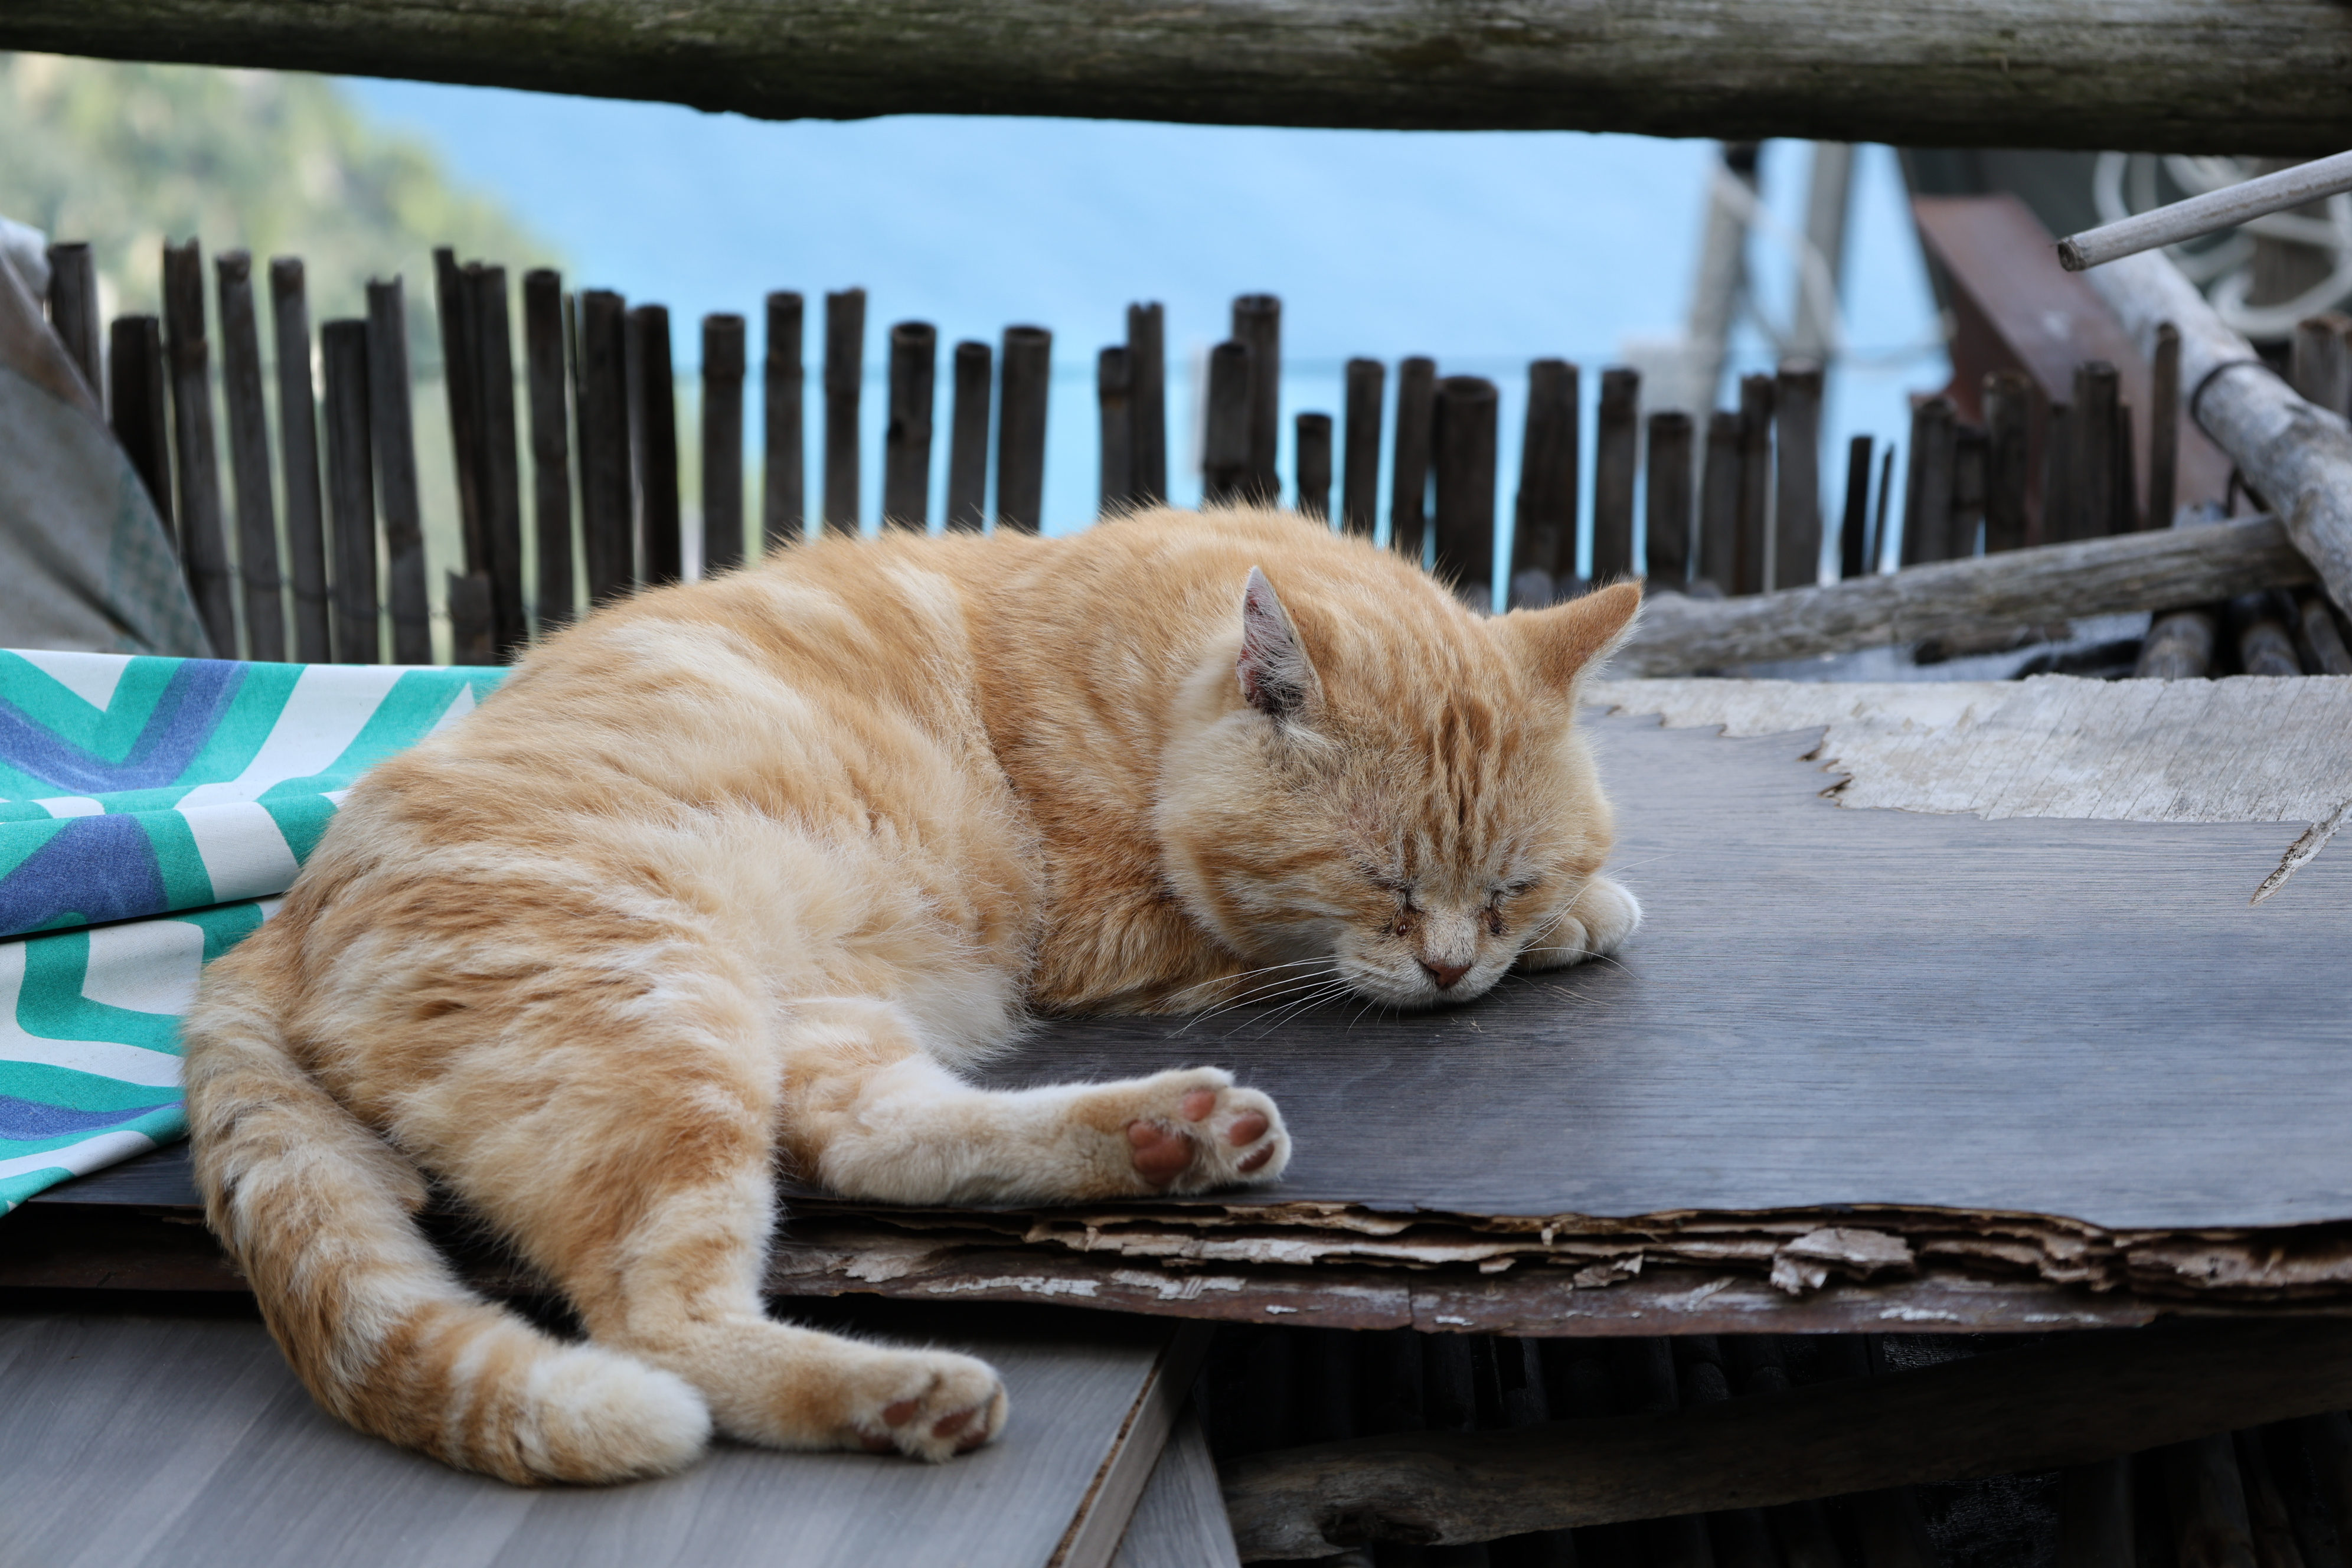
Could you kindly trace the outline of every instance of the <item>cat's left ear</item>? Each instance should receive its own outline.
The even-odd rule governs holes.
[[[1580,675],[1620,646],[1632,631],[1643,595],[1639,582],[1622,582],[1541,611],[1515,611],[1492,624],[1516,645],[1523,664],[1541,685],[1565,692]]]
[[[1303,647],[1296,626],[1261,570],[1253,566],[1245,584],[1242,607],[1243,639],[1235,668],[1243,696],[1250,706],[1277,721],[1303,720],[1321,704],[1320,680]]]

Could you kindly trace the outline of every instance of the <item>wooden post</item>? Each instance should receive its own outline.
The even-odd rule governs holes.
[[[2060,1541],[2058,1560],[2069,1568],[2135,1568],[2131,1468],[2129,1458],[2117,1458],[2072,1468],[2062,1474],[2059,1508]]]
[[[1130,398],[1132,365],[1129,349],[1114,344],[1101,349],[1097,361],[1097,393],[1099,425],[1099,490],[1098,515],[1108,516],[1129,506],[1134,489],[1132,444],[1134,433]]]
[[[1822,537],[1820,450],[1823,373],[1818,361],[1789,360],[1780,364],[1775,393],[1777,426],[1775,544],[1771,587],[1805,587],[1819,582]]]
[[[2204,679],[2211,672],[2219,639],[2219,617],[2208,608],[2192,607],[2156,615],[2133,673],[2136,679]]]
[[[1234,506],[1248,502],[1249,446],[1254,384],[1251,345],[1238,340],[1229,340],[1212,348],[1208,365],[1206,426],[1202,437],[1203,506]]]
[[[237,658],[238,644],[224,532],[205,318],[204,282],[198,242],[193,239],[179,247],[166,245],[163,253],[163,321],[170,368],[179,529],[183,566],[214,654],[221,658]]]
[[[1727,595],[1738,590],[1743,418],[1736,412],[1718,410],[1709,415],[1704,471],[1702,479],[1696,579]]]
[[[1295,419],[1296,485],[1295,509],[1303,516],[1328,521],[1332,475],[1333,422],[1330,416],[1318,413],[1300,413]]]
[[[627,368],[625,308],[621,295],[593,289],[579,295],[578,408],[583,558],[591,607],[631,593],[637,583],[632,522],[633,501],[627,408]]]
[[[2041,544],[2065,542],[2084,536],[2081,525],[2082,505],[2078,469],[2079,457],[2074,407],[2070,402],[2050,402],[2043,442],[2044,458],[2041,524],[2036,540]]]
[[[523,583],[522,516],[511,323],[505,268],[477,263],[465,268],[463,283],[471,326],[480,489],[495,661],[510,663],[527,647],[530,635]]]
[[[1555,581],[1573,573],[1577,500],[1580,487],[1579,411],[1579,367],[1561,359],[1538,359],[1529,364],[1528,401],[1523,431],[1520,479],[1515,510],[1513,575],[1538,570]]]
[[[571,620],[576,601],[572,542],[571,452],[568,420],[564,304],[559,273],[543,268],[526,274],[522,289],[533,477],[533,518],[537,561],[534,621],[541,637]]]
[[[465,286],[463,271],[451,247],[434,249],[435,299],[442,356],[445,394],[451,433],[451,450],[457,484],[466,574],[488,572],[489,553],[484,519],[482,470],[486,460],[479,405],[480,386],[472,297]]]
[[[1128,342],[1130,478],[1129,496],[1138,509],[1165,505],[1168,492],[1167,469],[1166,374],[1163,308],[1158,301],[1128,306]]]
[[[982,531],[987,524],[986,489],[994,352],[986,342],[968,341],[957,344],[953,358],[953,402],[945,527],[953,531]]]
[[[645,552],[644,577],[648,586],[672,584],[683,579],[682,535],[675,402],[675,383],[668,313],[663,305],[634,307],[629,315],[636,329],[637,360],[633,368],[643,411],[645,470],[637,484],[642,507],[641,537]]]
[[[2179,329],[2168,321],[2158,324],[2151,360],[2150,437],[2148,458],[2147,506],[2143,526],[2152,529],[2171,527],[2178,503],[2179,428],[2181,412],[2181,342]]]
[[[1280,486],[1276,471],[1280,392],[1280,300],[1274,295],[1243,295],[1233,300],[1232,339],[1247,344],[1251,351],[1249,447],[1243,500],[1267,506],[1280,505]]]
[[[2165,1492],[2178,1542],[2184,1548],[2179,1559],[2183,1568],[2233,1568],[2256,1563],[2245,1501],[2231,1434],[2224,1432],[2168,1447],[2162,1456]]]
[[[762,527],[764,549],[771,550],[799,542],[804,533],[805,500],[803,391],[803,299],[797,291],[776,291],[766,295],[763,363],[763,468]]]
[[[288,656],[266,402],[249,253],[235,249],[215,258],[215,271],[223,344],[223,383],[237,521],[239,564],[247,658],[277,663]]]
[[[1435,571],[1476,609],[1484,611],[1490,607],[1494,577],[1498,392],[1493,382],[1474,376],[1448,376],[1437,383],[1434,427],[1435,489]]]
[[[1950,399],[1939,395],[1926,400],[1915,408],[1902,554],[1906,567],[1949,559],[1955,553],[1950,531],[1956,436],[1955,408]]]
[[[495,584],[491,574],[485,572],[464,574],[452,571],[445,574],[445,601],[451,628],[451,652],[449,663],[454,666],[487,666],[499,662],[495,639]]]
[[[1041,529],[1051,364],[1052,333],[1035,326],[1014,326],[1005,329],[1002,353],[997,478],[997,525],[1035,534]]]
[[[1985,512],[1985,544],[1987,554],[2025,547],[2028,541],[2028,503],[2032,382],[2024,372],[2011,370],[1987,375],[1982,398],[1986,424]]]
[[[367,284],[369,407],[379,501],[383,526],[394,663],[429,666],[433,654],[425,561],[415,449],[403,283],[397,275],[388,281],[372,280]]]
[[[1955,429],[1953,454],[1953,492],[1948,527],[1949,558],[1966,558],[1976,555],[1986,514],[1990,438],[1981,427],[1958,425]]]
[[[2240,672],[2252,676],[2293,676],[2304,674],[2285,610],[2276,595],[2264,591],[2238,595],[2230,601],[2226,610],[2231,645],[2237,653]]]
[[[1594,469],[1592,581],[1602,584],[1633,574],[1633,500],[1639,458],[1638,404],[1639,373],[1621,367],[1604,370],[1601,387]]]
[[[293,600],[293,659],[305,663],[322,663],[333,659],[320,468],[318,410],[312,374],[311,341],[302,263],[298,258],[272,258],[269,269],[280,437],[280,468],[285,503],[285,535]]]
[[[893,325],[889,336],[887,420],[884,446],[883,523],[920,532],[928,531],[937,331],[929,323],[908,321]]]
[[[2352,318],[2332,311],[2298,321],[2292,341],[2289,381],[2296,392],[2315,405],[2346,415],[2347,399],[2352,399],[2352,363],[2347,363],[2347,331],[2352,331]],[[53,314],[55,310],[55,250],[53,247]]]
[[[1741,432],[1737,583],[1729,591],[1743,595],[1765,592],[1769,541],[1775,381],[1770,375],[1754,374],[1740,378]]]
[[[361,320],[343,320],[326,322],[321,331],[327,502],[334,561],[334,642],[336,661],[348,664],[376,664],[381,658],[378,551],[371,432],[368,323]]]
[[[1379,467],[1385,369],[1381,361],[1360,357],[1348,360],[1345,372],[1345,443],[1341,503],[1343,531],[1368,539],[1377,531]]]
[[[1391,547],[1417,564],[1423,560],[1426,522],[1426,494],[1429,481],[1434,408],[1435,364],[1430,358],[1416,356],[1401,361],[1396,412],[1391,502]]]
[[[2352,675],[2352,649],[2348,649],[2340,626],[2324,593],[2304,588],[2294,593],[2292,604],[2297,649],[2306,672],[2326,675]]]
[[[1841,580],[1867,576],[1872,566],[1867,556],[1869,512],[1868,508],[1874,442],[1870,436],[1859,435],[1850,439],[1843,507],[1839,537],[1839,574]]]
[[[2131,404],[2120,401],[2117,406],[2116,435],[2113,480],[2116,500],[2115,532],[2135,531],[2148,525],[2139,509],[2135,426]]]
[[[1883,569],[1895,463],[1897,453],[1891,442],[1882,459],[1872,529],[1867,552],[1868,571],[1874,574]]]
[[[1654,587],[1680,592],[1688,588],[1692,551],[1694,458],[1692,420],[1685,411],[1668,410],[1652,414],[1647,423],[1645,535],[1646,580]]]
[[[166,399],[167,380],[160,320],[154,316],[128,316],[116,319],[110,328],[109,362],[110,424],[116,437],[143,484],[168,537],[177,538],[170,454],[170,425]]]
[[[2074,534],[2053,540],[2060,542],[2066,537],[2098,537],[2120,531],[2116,522],[2120,508],[2115,479],[2116,466],[2119,374],[2111,363],[2095,360],[2077,366],[2074,382],[2076,505]]]
[[[825,530],[857,534],[860,526],[859,414],[863,375],[863,332],[866,296],[862,288],[827,293],[824,380],[824,454],[823,524]]]
[[[98,406],[105,407],[106,385],[101,361],[101,316],[95,266],[90,246],[85,242],[64,242],[49,246],[46,253],[51,275],[47,299],[50,324],[80,373]]]
[[[701,452],[703,532],[701,574],[707,578],[741,564],[744,558],[743,390],[747,359],[745,319],[737,313],[712,313],[702,319],[702,363]]]

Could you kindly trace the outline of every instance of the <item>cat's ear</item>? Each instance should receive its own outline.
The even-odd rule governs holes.
[[[1242,643],[1235,668],[1242,694],[1250,706],[1279,721],[1303,719],[1320,704],[1320,680],[1301,643],[1297,627],[1260,568],[1252,567],[1245,585],[1242,606]]]
[[[1538,611],[1517,611],[1502,617],[1496,626],[1515,642],[1524,665],[1540,684],[1556,690],[1567,690],[1580,674],[1615,649],[1631,633],[1643,596],[1639,583],[1624,582],[1594,591],[1574,600]]]

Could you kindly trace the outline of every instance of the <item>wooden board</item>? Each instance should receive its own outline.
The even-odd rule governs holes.
[[[1220,1486],[1219,1477],[1197,1414],[1188,1408],[1173,1431],[1136,1507],[1126,1535],[1112,1560],[1112,1568],[1238,1568],[1239,1560]]]
[[[1198,1334],[1132,1320],[985,1307],[915,1312],[868,1302],[856,1315],[860,1330],[947,1344],[987,1356],[1006,1376],[1014,1412],[1005,1438],[979,1453],[938,1468],[859,1455],[789,1455],[722,1444],[681,1476],[611,1489],[519,1489],[452,1470],[352,1431],[316,1408],[257,1321],[239,1313],[165,1316],[0,1309],[0,1474],[8,1477],[7,1531],[0,1559],[47,1568],[311,1568],[314,1564],[583,1568],[911,1563],[1084,1568],[1108,1562],[1169,1433],[1199,1351]]]

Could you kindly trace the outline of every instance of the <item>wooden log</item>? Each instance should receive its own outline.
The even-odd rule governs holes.
[[[2258,1568],[2306,1568],[2302,1549],[2268,1454],[2262,1430],[2241,1430],[2231,1436],[2246,1506],[2250,1535]]]
[[[236,618],[224,531],[205,324],[204,280],[198,243],[192,239],[182,246],[163,247],[163,327],[170,368],[178,526],[183,567],[214,654],[226,659],[238,655]]]
[[[1428,357],[1413,356],[1401,361],[1394,428],[1394,448],[1391,492],[1391,547],[1415,563],[1423,561],[1427,500],[1434,414],[1435,364]]]
[[[1986,553],[1994,553],[2026,547],[2028,533],[2032,381],[2023,371],[1996,372],[1986,376],[1982,396],[1985,420],[1984,531]]]
[[[683,580],[682,529],[675,400],[675,383],[668,313],[665,306],[650,304],[633,308],[629,313],[635,352],[630,369],[643,421],[642,470],[637,479],[644,582],[656,586]]]
[[[747,363],[747,323],[740,314],[711,313],[702,322],[701,490],[703,528],[701,574],[706,577],[740,566],[745,553],[743,445],[743,392]]]
[[[1332,473],[1333,421],[1328,414],[1302,413],[1296,416],[1294,440],[1296,483],[1295,510],[1304,516],[1328,521],[1329,516]]]
[[[2227,620],[2229,633],[2240,673],[2255,676],[2294,676],[2304,673],[2284,609],[2275,596],[2266,590],[2232,596],[2228,605]]]
[[[2146,346],[2159,322],[2171,321],[2182,333],[2182,384],[2189,389],[2189,413],[2277,511],[2339,610],[2352,605],[2352,430],[2344,420],[2310,405],[2260,363],[2244,339],[2228,329],[2191,283],[2161,254],[2148,253],[2110,263],[2086,275],[2124,323]]]
[[[997,464],[997,525],[1035,534],[1041,528],[1051,366],[1052,332],[1034,325],[1007,327],[1003,341]]]
[[[1652,414],[1647,423],[1645,509],[1645,575],[1653,586],[1680,591],[1688,585],[1694,518],[1694,466],[1692,421],[1685,412],[1668,410]]]
[[[1128,329],[1130,497],[1136,507],[1146,508],[1165,504],[1168,494],[1167,466],[1166,374],[1163,307],[1157,301],[1128,306]]]
[[[763,407],[762,531],[765,549],[772,550],[798,542],[804,533],[805,499],[803,416],[803,300],[798,292],[778,291],[766,295],[762,392]]]
[[[1209,355],[1202,456],[1203,503],[1206,507],[1246,504],[1249,498],[1249,447],[1255,379],[1251,370],[1254,353],[1250,344],[1235,339],[1214,345]]]
[[[1633,575],[1633,502],[1640,447],[1638,418],[1640,374],[1628,367],[1604,369],[1600,392],[1594,468],[1591,578],[1603,584]]]
[[[486,563],[489,598],[493,656],[486,662],[505,663],[519,658],[530,640],[530,627],[525,606],[522,516],[511,323],[505,268],[478,263],[467,266],[461,281],[470,325],[470,377],[475,384],[478,468]]]
[[[2311,589],[2300,589],[2293,594],[2293,619],[2297,648],[2306,672],[2326,675],[2352,675],[2352,650],[2348,650],[2341,628],[2323,593]]]
[[[231,250],[215,258],[223,348],[223,387],[237,523],[238,560],[247,657],[276,663],[287,658],[287,646],[267,406],[249,252]]]
[[[2278,0],[2253,12],[2222,0],[2134,0],[2089,13],[1990,0],[1959,0],[1889,14],[1864,0],[1828,0],[1803,14],[1651,0],[1613,12],[1604,32],[1578,28],[1540,9],[1527,26],[1490,33],[1455,27],[1448,17],[1357,0],[1290,6],[1158,10],[1120,16],[1115,28],[1080,0],[1024,0],[978,12],[889,0],[843,8],[784,0],[688,16],[646,0],[558,14],[522,0],[484,0],[456,11],[413,12],[380,0],[252,0],[226,15],[194,14],[161,0],[14,0],[0,24],[0,48],[403,78],[679,103],[771,119],[859,118],[895,113],[1020,115],[1392,129],[1570,129],[1675,136],[2314,155],[2352,144],[2340,71],[2352,25],[2326,0]]]
[[[2316,406],[2341,414],[2352,413],[2352,356],[2347,353],[2347,333],[2352,333],[2352,318],[2336,310],[2298,321],[2292,340],[2289,381],[2299,395]],[[52,310],[56,310],[55,254],[53,247]]]
[[[1573,572],[1579,488],[1579,367],[1561,359],[1539,359],[1529,364],[1528,400],[1523,430],[1519,487],[1515,508],[1513,574],[1537,570],[1554,579]]]
[[[451,433],[451,452],[457,484],[465,571],[469,574],[488,570],[488,547],[484,521],[482,470],[487,458],[479,408],[480,387],[472,298],[464,286],[463,270],[452,247],[441,247],[432,252],[435,272],[435,300],[442,356],[444,390]]]
[[[378,547],[371,432],[368,326],[365,321],[349,320],[325,322],[321,331],[321,363],[325,387],[324,417],[326,495],[334,564],[334,658],[342,664],[376,664],[382,657],[378,572]]]
[[[957,344],[953,359],[953,402],[948,479],[946,528],[956,531],[981,531],[986,527],[986,488],[994,351],[985,342],[968,341]]]
[[[286,552],[293,599],[292,658],[300,663],[323,663],[334,658],[320,468],[318,406],[312,374],[311,338],[302,262],[298,258],[281,257],[271,259],[269,271],[280,438],[280,469],[285,508]]]
[[[937,337],[936,328],[926,322],[909,321],[893,325],[889,337],[887,422],[885,430],[883,524],[922,531],[928,531]]]
[[[1261,294],[1236,297],[1232,306],[1232,338],[1251,348],[1249,447],[1243,499],[1268,506],[1279,505],[1280,488],[1276,467],[1280,421],[1281,304],[1277,296]]]
[[[1758,374],[1740,379],[1741,451],[1736,584],[1729,591],[1742,595],[1764,593],[1768,576],[1772,484],[1773,405],[1775,384],[1772,376]]]
[[[1494,383],[1479,377],[1447,376],[1437,384],[1434,428],[1435,498],[1435,572],[1477,609],[1489,607],[1494,581],[1496,512],[1496,481],[1498,434],[1498,392]]]
[[[1099,434],[1099,514],[1108,515],[1129,504],[1133,489],[1131,363],[1128,350],[1120,345],[1105,346],[1098,353],[1097,383]]]
[[[1742,419],[1737,412],[1718,410],[1709,415],[1699,506],[1699,533],[1695,579],[1714,588],[1719,596],[1736,590],[1738,580],[1741,472]]]
[[[1950,532],[1953,467],[1957,437],[1955,405],[1950,399],[1940,395],[1925,400],[1915,409],[1901,560],[1906,567],[1947,560],[1954,553]]]
[[[369,402],[371,436],[383,536],[394,664],[430,665],[433,652],[421,505],[415,458],[404,290],[400,277],[386,280],[371,279],[367,286]]]
[[[1776,500],[1774,560],[1771,587],[1807,586],[1819,582],[1822,533],[1819,466],[1823,371],[1818,362],[1792,359],[1782,363],[1776,380]]]
[[[79,241],[52,244],[46,248],[50,276],[47,304],[50,323],[92,395],[93,404],[105,407],[106,386],[102,359],[103,324],[94,258],[89,244]]]
[[[2117,468],[2118,375],[2114,364],[2095,360],[2076,367],[2074,390],[2074,475],[2078,496],[2073,537],[2094,537],[2117,531],[2116,521],[2121,507],[2115,480]],[[2067,534],[2051,537],[2052,542],[2063,542]]]
[[[1343,478],[1341,490],[1341,525],[1344,531],[1360,537],[1371,538],[1377,531],[1379,469],[1381,443],[1381,423],[1385,387],[1385,367],[1381,361],[1360,357],[1348,360],[1345,369]]]
[[[2063,1474],[2060,1485],[2058,1563],[2064,1568],[2136,1568],[2130,1459],[2118,1457],[2069,1468]]]
[[[2129,255],[2189,241],[2352,189],[2352,152],[2280,170],[2060,239],[2057,247],[2060,263],[2068,271],[2082,271]]]
[[[1982,631],[1987,626],[2042,625],[2080,616],[2200,604],[2267,587],[2296,585],[2310,580],[2311,571],[2276,520],[2256,517],[2196,529],[2158,531],[1932,564],[1859,580],[1719,603],[1661,600],[1650,605],[1612,668],[1626,676],[1677,675]]]
[[[2257,1568],[2242,1488],[2231,1434],[2223,1431],[2168,1446],[2161,1457],[2166,1495],[2173,1524],[2179,1568]]]
[[[1226,1502],[1244,1561],[1319,1556],[1362,1542],[1435,1543],[1491,1539],[1525,1531],[1643,1519],[2087,1463],[2256,1422],[2314,1413],[2352,1402],[2352,1327],[2304,1321],[2219,1331],[2155,1330],[2091,1336],[1864,1379],[1848,1379],[1673,1414],[1550,1424],[1520,1431],[1388,1436],[1251,1456],[1223,1467]]]
[[[860,528],[859,416],[863,375],[863,333],[866,297],[863,289],[856,288],[826,293],[824,379],[824,451],[823,526],[855,535]]]
[[[2168,321],[2158,323],[2152,335],[2150,423],[2147,500],[2143,526],[2150,529],[2172,526],[2178,503],[2180,399],[2180,338],[2178,329]]]
[[[1962,425],[1955,428],[1951,511],[1948,526],[1951,557],[1964,558],[1979,554],[1979,542],[1985,526],[1988,505],[1990,439],[1982,427]]]
[[[177,538],[170,454],[170,429],[166,389],[168,382],[160,319],[142,315],[118,318],[110,324],[109,344],[109,422],[140,479],[168,535]]]
[[[1867,436],[1856,436],[1850,439],[1843,506],[1839,532],[1839,575],[1842,580],[1866,575],[1870,493],[1874,440]]]
[[[2202,679],[2211,674],[2219,644],[2220,624],[2218,616],[2205,608],[2194,607],[2158,614],[2154,619],[2133,673],[2136,679]]]
[[[1873,573],[1883,570],[1896,454],[1894,445],[1890,445],[1882,460],[1871,537],[1867,555]]]
[[[542,268],[525,274],[522,291],[533,481],[533,534],[536,549],[534,626],[541,637],[570,620],[576,604],[572,513],[572,504],[563,298],[560,274]]]
[[[591,607],[630,594],[636,586],[629,434],[625,306],[618,293],[592,289],[578,296],[578,386],[575,400],[580,453],[582,549],[587,595]]]

